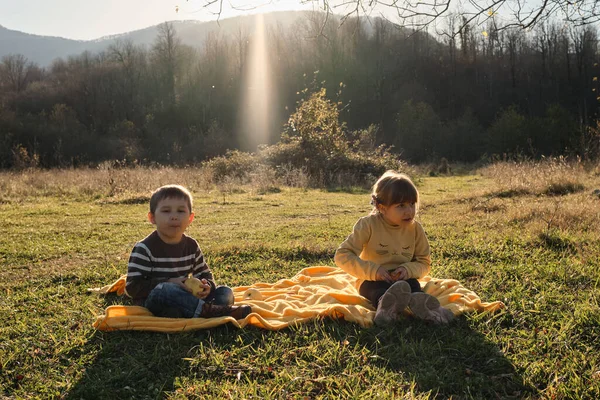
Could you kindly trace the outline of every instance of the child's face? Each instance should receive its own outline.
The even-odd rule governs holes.
[[[177,198],[167,198],[158,202],[155,213],[149,213],[148,217],[151,223],[155,224],[159,235],[164,242],[172,244],[178,243],[181,239],[183,234],[194,218],[194,214],[190,212],[189,208],[185,199]]]
[[[381,205],[379,209],[385,220],[392,225],[397,226],[408,224],[412,223],[414,219],[416,212],[416,207],[415,203],[407,202],[397,204],[393,204],[389,206],[385,206]]]

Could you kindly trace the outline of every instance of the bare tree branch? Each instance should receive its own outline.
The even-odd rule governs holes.
[[[388,20],[404,27],[420,30],[436,24],[441,17],[453,14],[460,14],[465,22],[456,26],[453,32],[444,31],[440,33],[452,36],[458,34],[466,24],[482,25],[492,17],[499,19],[498,29],[514,28],[529,29],[546,20],[553,19],[574,26],[588,25],[600,20],[600,0],[541,0],[537,1],[519,0],[360,0],[301,0],[301,4],[314,4],[316,9],[321,9],[327,13],[338,12],[342,15],[341,22],[345,22],[350,16],[369,16],[374,12]],[[240,10],[259,9],[265,3],[260,0],[228,0],[227,4],[231,9]],[[224,0],[191,0],[201,4],[204,9],[217,9],[211,12],[220,18],[224,9]],[[270,0],[265,4],[276,3],[278,0]]]

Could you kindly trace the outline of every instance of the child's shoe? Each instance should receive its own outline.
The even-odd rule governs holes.
[[[428,294],[420,292],[412,293],[410,299],[408,306],[409,308],[416,318],[437,324],[442,324],[449,323],[454,318],[454,314],[449,310],[441,306],[437,298]]]
[[[232,305],[218,305],[210,303],[206,303],[202,305],[202,310],[199,317],[206,318],[210,318],[226,316],[230,316],[238,320],[244,318],[252,312],[250,305],[242,305],[238,306]]]
[[[411,292],[410,285],[405,281],[398,281],[391,286],[383,295],[380,299],[378,303],[376,314],[374,318],[374,323],[379,326],[385,326],[397,320],[409,303],[411,296]]]
[[[241,305],[237,306],[233,305],[229,307],[231,307],[231,311],[229,315],[236,319],[237,320],[243,319],[247,316],[252,312],[251,306],[247,305]]]

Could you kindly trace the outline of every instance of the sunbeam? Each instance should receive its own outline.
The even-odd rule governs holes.
[[[258,145],[267,143],[271,135],[271,125],[273,102],[273,91],[265,25],[263,15],[259,14],[255,18],[255,30],[250,40],[250,46],[248,58],[245,69],[245,84],[242,89],[241,116],[239,131],[241,135],[240,143],[243,148],[251,151],[255,150]]]

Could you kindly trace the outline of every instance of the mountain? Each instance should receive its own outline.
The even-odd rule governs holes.
[[[49,66],[55,58],[66,58],[72,55],[77,55],[85,51],[96,53],[104,50],[117,40],[131,40],[135,44],[150,47],[155,40],[158,30],[158,25],[143,29],[87,41],[66,39],[58,37],[35,35],[8,29],[0,26],[0,57],[10,54],[22,54],[29,60],[41,66]],[[252,32],[255,15],[250,15],[225,19],[218,22],[182,21],[173,21],[172,23],[178,36],[184,44],[196,47],[201,47],[206,37],[212,32],[225,35],[233,34],[240,29],[244,32]],[[265,23],[269,26],[279,24],[284,27],[288,27],[301,18],[306,18],[309,12],[303,11],[283,11],[264,14]]]
[[[74,54],[85,49],[85,42],[55,37],[34,35],[8,29],[0,26],[0,57],[9,54],[23,54],[30,60],[42,65],[48,65],[55,57],[63,57],[69,54]]]

